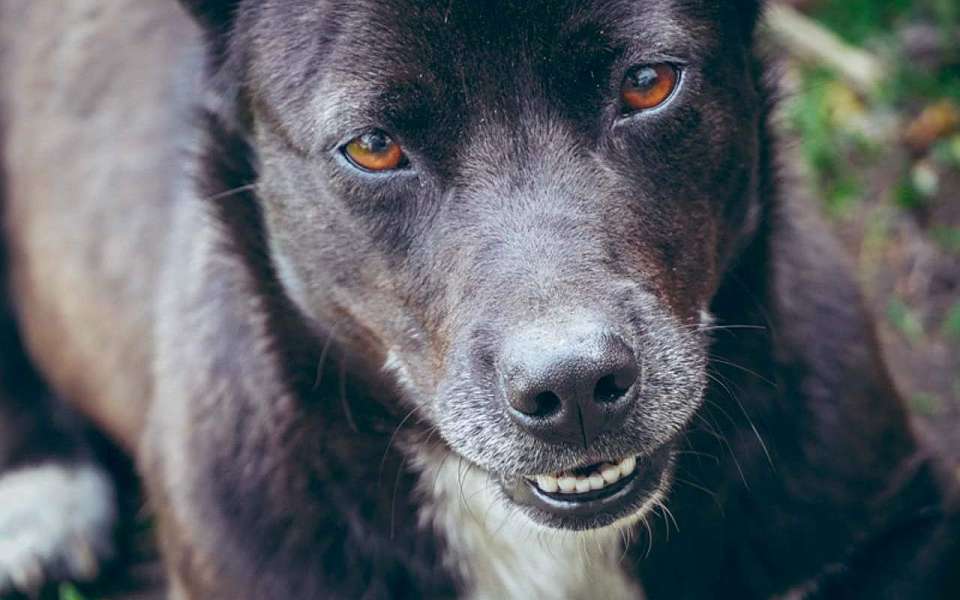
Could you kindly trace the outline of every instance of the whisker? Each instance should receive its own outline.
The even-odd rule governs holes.
[[[745,487],[750,490],[749,484],[746,479],[745,474],[729,442],[725,436],[717,430],[716,425],[707,420],[705,416],[697,413],[696,416],[706,427],[705,431],[713,437],[726,448],[734,464]],[[703,405],[708,411],[712,407],[708,404]]]
[[[716,401],[708,397],[704,397],[704,405],[721,412],[721,416],[725,418],[727,422],[735,428],[737,428],[738,424],[736,420],[726,411],[724,407]],[[733,393],[722,381],[710,373],[707,373],[708,378],[718,384],[732,400],[734,398]]]
[[[432,484],[431,490],[436,493],[438,485],[439,479],[443,473],[443,469],[447,460],[454,454],[446,452],[438,467],[436,470]]]
[[[622,550],[618,559],[617,564],[622,563],[625,558],[628,551],[629,546],[627,536],[627,528],[618,528],[617,532],[620,537],[622,546]]]
[[[345,364],[341,361],[339,364],[339,392],[342,408],[346,417],[348,424],[352,431],[359,432],[359,430],[350,405],[347,395],[347,387],[346,383],[347,377],[347,372]]]
[[[459,497],[461,504],[470,516],[477,524],[482,526],[483,522],[473,512],[464,494],[463,483],[464,472],[463,467],[465,462],[463,456],[458,456],[459,463],[458,464],[458,478]],[[468,462],[467,466],[470,466]]]
[[[675,451],[675,455],[687,455],[694,456],[700,458],[707,458],[713,461],[717,464],[721,462],[719,458],[713,454],[705,452],[694,451],[688,450],[679,450]]]
[[[679,325],[680,329],[695,330],[702,332],[725,331],[751,330],[762,331],[766,331],[770,328],[762,325],[740,324],[703,325],[696,323]]]
[[[211,202],[249,191],[254,191],[258,186],[257,182],[237,187],[214,194],[202,200],[204,202]]]
[[[391,514],[390,537],[391,540],[395,539],[396,506],[396,503],[399,491],[400,483],[406,462],[406,459],[404,458],[397,470],[394,483],[393,494],[391,502]]]
[[[740,370],[755,377],[774,388],[778,388],[777,384],[766,377],[746,367],[719,357],[713,354],[709,354],[709,360],[714,363],[721,364]]]
[[[624,549],[619,562],[623,563],[622,562],[628,558],[629,554],[629,550],[632,548],[636,531],[636,526],[630,526],[632,527],[622,529],[625,535],[625,540]]]
[[[671,522],[672,521],[674,527],[679,534],[680,530],[678,524],[675,517],[668,507],[666,503],[659,498],[655,500],[656,505],[664,512],[664,518],[668,540],[669,540],[669,524],[667,521],[667,516]]]
[[[648,515],[643,515],[641,520],[646,530],[648,539],[648,543],[646,552],[644,556],[645,559],[649,557],[652,552],[653,544],[654,542],[652,529],[649,523],[648,519]]]
[[[699,328],[700,331],[717,331],[740,330],[752,330],[767,331],[768,327],[760,325],[737,325],[715,325],[699,327],[701,326],[693,326]]]
[[[722,514],[726,513],[717,493],[700,484],[681,477],[674,477],[675,481],[678,483],[689,486],[709,496]]]
[[[708,377],[723,387],[727,392],[738,407],[743,415],[754,434],[762,449],[768,462],[772,469],[776,470],[772,457],[767,446],[754,422],[747,412],[746,408],[740,400],[738,396],[722,381],[720,374],[711,374],[707,372]]]
[[[383,473],[388,455],[397,435],[405,424],[420,408],[419,406],[414,406],[400,422],[394,430],[389,439],[381,459],[379,471],[378,481],[382,480]]]
[[[323,368],[326,362],[330,348],[331,348],[335,332],[338,325],[336,322],[331,328],[324,342],[318,361],[314,384],[312,390],[314,391],[318,390],[322,381],[323,373]]]

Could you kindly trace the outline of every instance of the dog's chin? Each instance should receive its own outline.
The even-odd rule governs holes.
[[[499,483],[507,502],[517,507],[535,524],[552,529],[571,531],[586,531],[613,527],[618,528],[631,526],[660,503],[666,495],[672,480],[674,445],[667,444],[646,455],[627,457],[579,467],[562,473],[536,476],[500,477]]]

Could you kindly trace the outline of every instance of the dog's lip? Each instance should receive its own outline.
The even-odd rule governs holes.
[[[611,523],[630,516],[661,490],[665,471],[669,468],[673,453],[671,444],[665,444],[651,453],[638,457],[636,467],[630,474],[599,490],[591,490],[584,493],[549,493],[540,488],[535,482],[525,477],[501,481],[504,492],[513,502],[530,510],[544,521],[561,528],[574,529],[584,529],[594,527],[597,522]]]

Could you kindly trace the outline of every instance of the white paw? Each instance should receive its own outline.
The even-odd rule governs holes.
[[[116,515],[114,488],[108,476],[99,468],[90,464],[66,465],[48,463],[0,474],[0,596],[11,591],[34,593],[47,581],[65,580],[90,581],[98,574],[101,561],[108,559],[113,551],[112,538]]]

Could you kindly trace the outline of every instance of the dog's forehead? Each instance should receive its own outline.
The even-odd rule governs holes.
[[[524,86],[536,84],[546,64],[571,73],[600,56],[611,56],[622,43],[613,25],[618,22],[610,7],[601,11],[590,2],[566,2],[562,0],[519,2],[503,0],[444,0],[435,2],[397,0],[356,7],[343,19],[331,66],[342,76],[338,82],[353,81],[359,88],[401,97],[410,92],[435,91],[448,98],[455,95],[468,96],[476,91],[507,86],[519,93]]]
[[[612,22],[631,13],[627,6],[609,2],[557,0],[531,0],[527,2],[512,0],[394,0],[392,1],[353,5],[349,10],[354,26],[404,42],[419,38],[423,39],[453,37],[478,49],[492,45],[502,48],[513,43],[522,43],[528,46],[540,41],[552,40],[578,24]]]
[[[278,59],[284,60],[284,71],[335,69],[360,75],[376,75],[369,71],[387,66],[393,74],[428,71],[439,65],[458,63],[465,69],[493,65],[501,68],[552,55],[566,43],[579,43],[583,52],[570,54],[567,58],[589,57],[591,46],[635,46],[667,52],[707,42],[716,23],[708,15],[718,10],[707,0],[368,0],[341,3],[330,0],[296,0],[292,2],[263,3],[254,13],[260,17],[240,47],[252,43],[275,71]]]
[[[460,115],[483,120],[479,111],[501,110],[501,114],[518,114],[514,104],[530,99],[576,110],[592,111],[609,84],[610,68],[619,61],[689,60],[717,43],[716,21],[709,14],[718,10],[714,1],[680,0],[386,0],[339,3],[330,1],[302,0],[305,9],[293,20],[281,3],[264,3],[252,42],[257,49],[250,84],[254,95],[274,106],[298,107],[284,112],[284,119],[296,119],[296,128],[338,135],[374,124],[400,131],[409,123],[414,131],[438,130],[442,121]],[[445,128],[454,136],[459,125]]]
[[[697,15],[705,11],[700,2],[676,2],[672,0],[635,0],[631,1],[585,0],[393,0],[352,4],[340,13],[341,44],[364,50],[356,56],[358,62],[375,61],[387,52],[395,53],[395,58],[414,64],[425,61],[464,59],[474,56],[497,62],[515,62],[519,56],[531,57],[546,53],[567,41],[590,36],[596,43],[616,45],[643,43],[657,46],[675,44],[703,32],[697,30]]]

